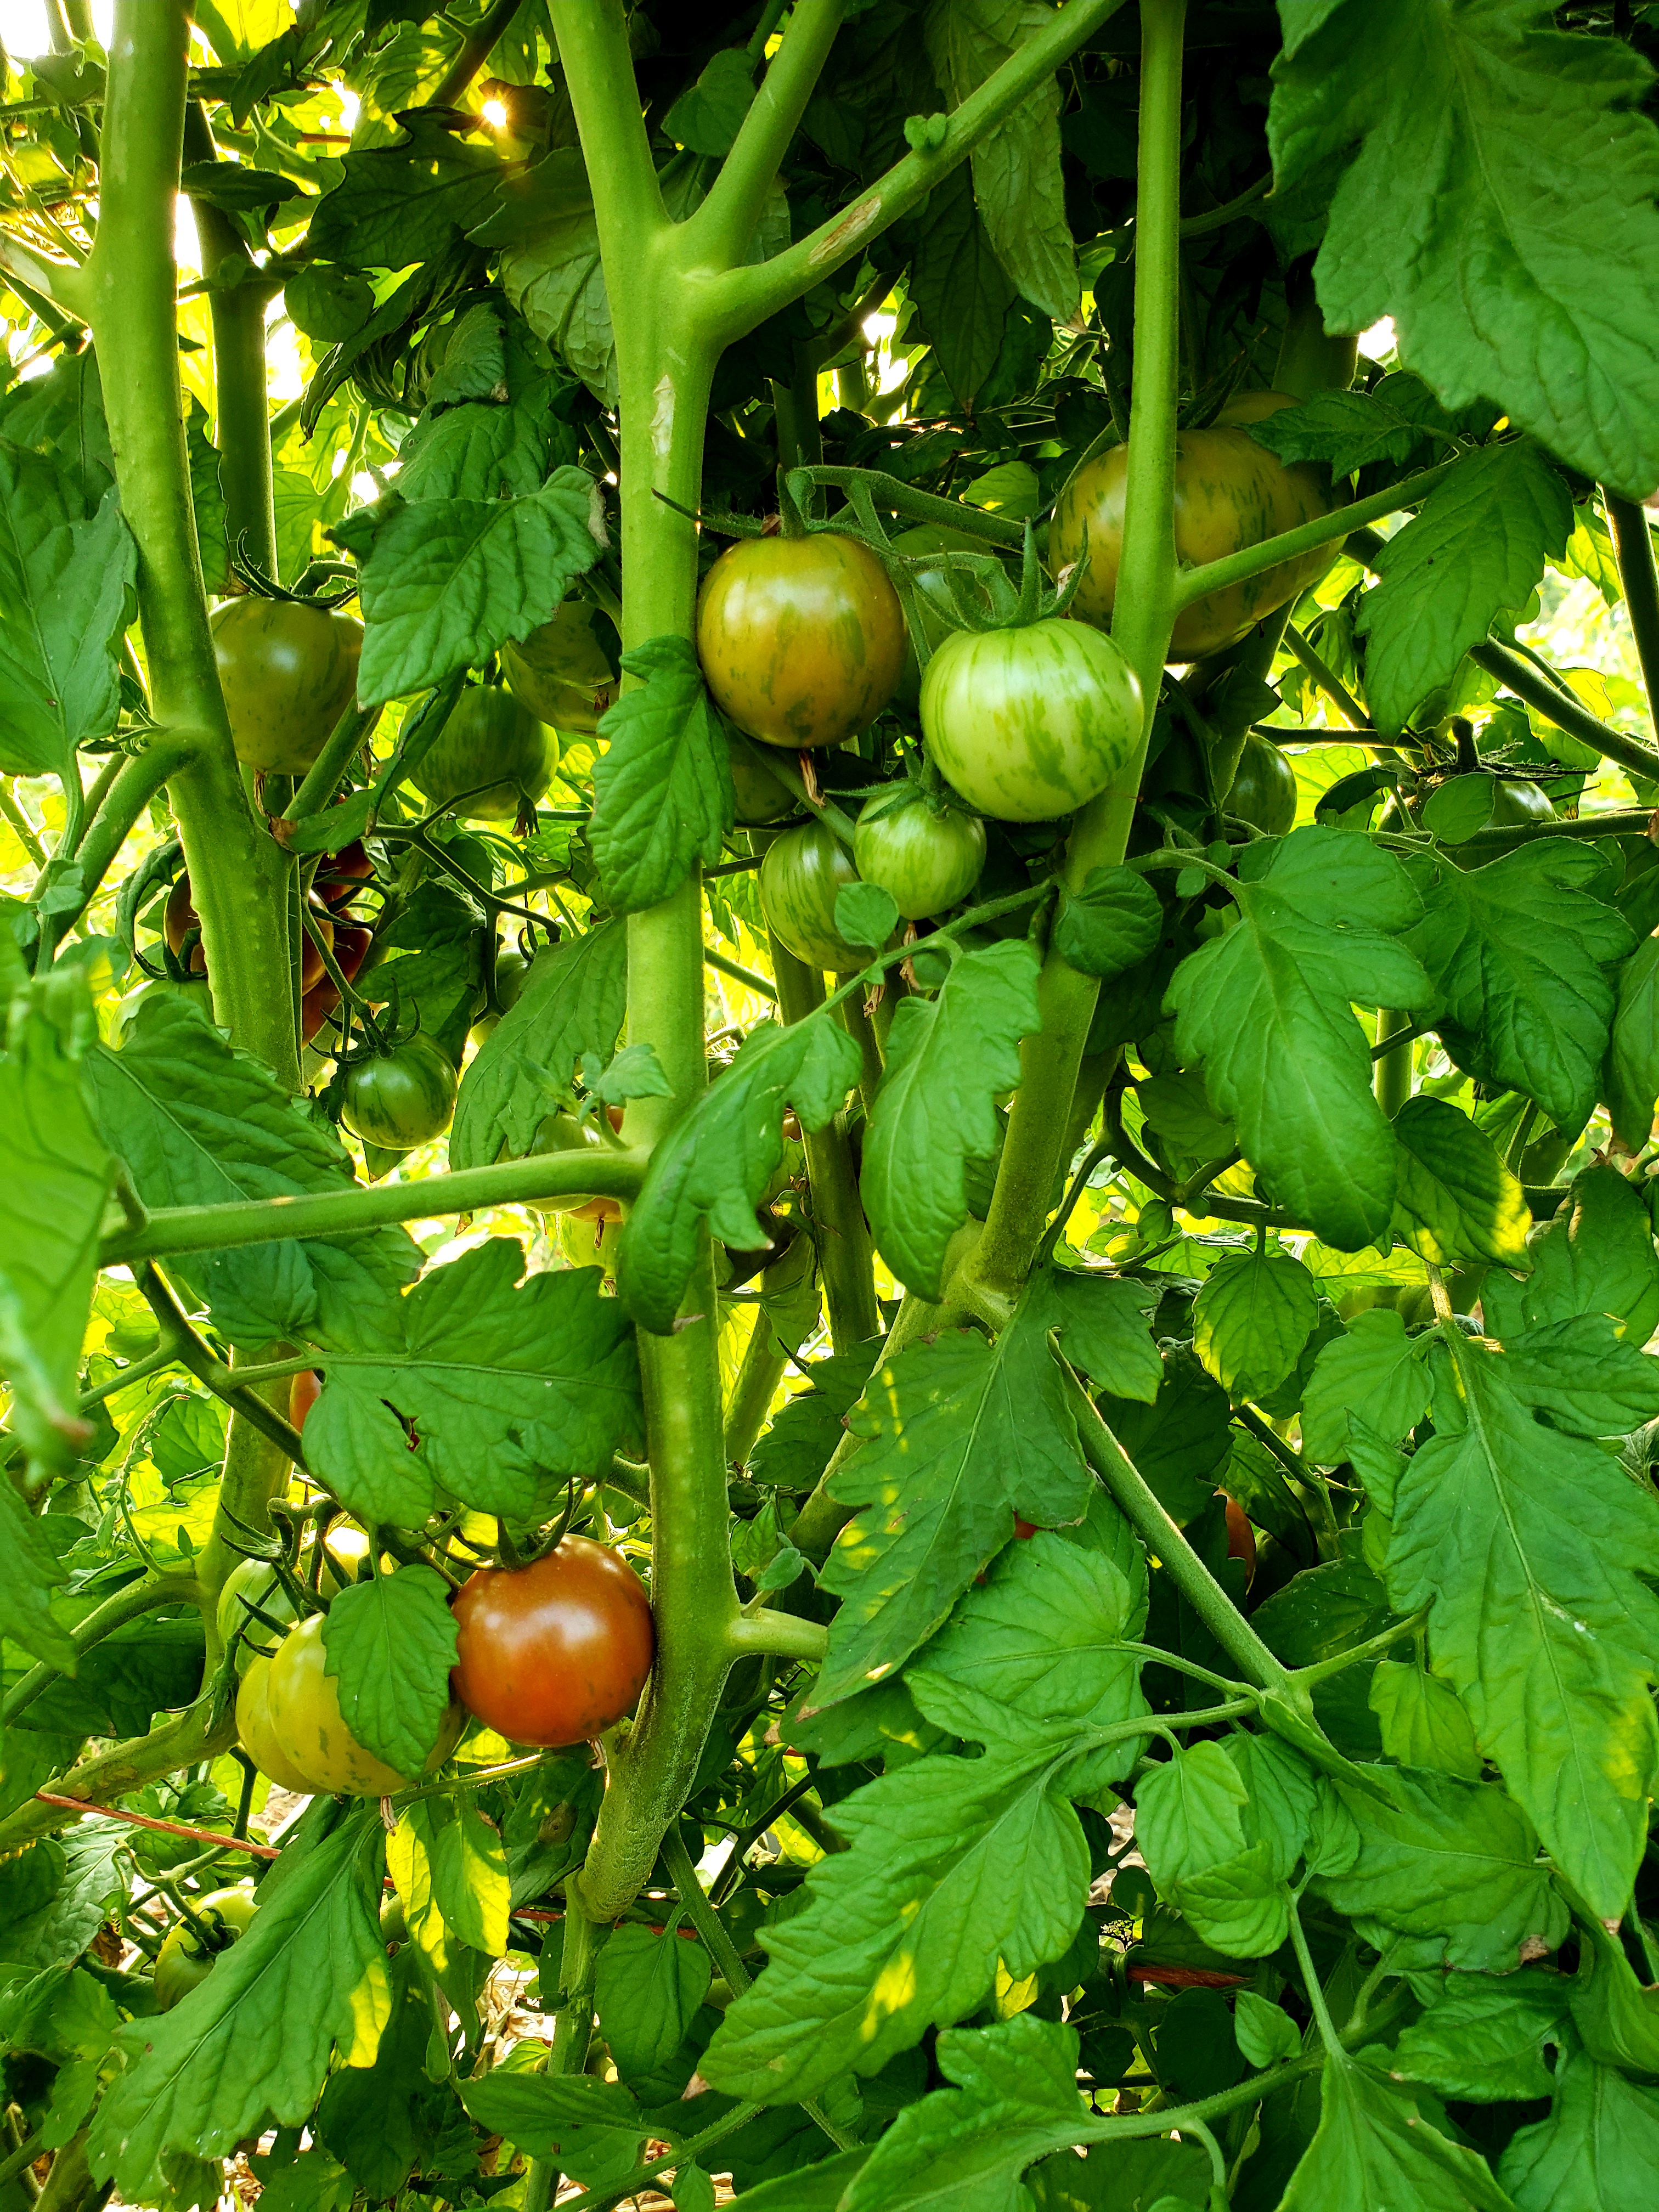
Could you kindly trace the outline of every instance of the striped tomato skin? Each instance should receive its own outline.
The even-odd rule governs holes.
[[[921,690],[921,720],[928,756],[961,796],[983,814],[1005,821],[1030,822],[1066,817],[1100,792],[1137,750],[1142,723],[1141,691],[1135,673],[1115,642],[1081,622],[1052,617],[1024,626],[983,633],[957,632],[939,647],[928,665]]]
[[[696,644],[703,674],[716,703],[740,731],[763,742],[795,750],[840,744],[866,727],[890,700],[903,670],[907,631],[900,601],[875,555],[860,542],[833,532],[803,538],[740,540],[720,556],[703,580],[696,615]]]

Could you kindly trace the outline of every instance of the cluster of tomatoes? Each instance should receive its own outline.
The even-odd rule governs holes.
[[[1145,715],[1140,682],[1107,630],[1113,612],[1122,536],[1127,457],[1117,447],[1074,472],[1055,510],[1048,556],[1057,575],[1083,567],[1069,614],[944,635],[919,683],[918,714],[926,755],[950,788],[942,800],[907,784],[866,802],[850,852],[818,821],[785,830],[769,844],[760,876],[763,908],[777,940],[810,965],[845,971],[866,957],[834,927],[836,898],[845,884],[862,878],[887,891],[907,921],[941,915],[968,896],[985,864],[985,819],[1017,824],[1061,820],[1099,794],[1138,751]],[[716,560],[700,592],[696,638],[710,694],[737,729],[763,744],[795,751],[843,744],[867,726],[899,692],[909,647],[902,608],[881,560],[860,539],[824,532],[740,541]],[[1216,558],[1328,511],[1330,493],[1310,466],[1285,467],[1243,426],[1295,403],[1282,394],[1258,393],[1236,402],[1212,428],[1182,433],[1178,442],[1175,499],[1177,554],[1186,566]],[[1305,588],[1336,556],[1331,546],[1199,601],[1182,612],[1170,650],[1178,660],[1218,650]],[[1228,811],[1274,835],[1290,828],[1297,801],[1293,772],[1276,746],[1252,737],[1225,802]],[[738,821],[756,828],[781,820],[793,804],[781,783],[746,759],[734,763]]]

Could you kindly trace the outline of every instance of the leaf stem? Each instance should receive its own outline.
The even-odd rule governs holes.
[[[1414,1635],[1425,1625],[1432,1607],[1428,1605],[1352,1649],[1294,1671],[1294,1680],[1307,1686],[1326,1680],[1358,1665],[1382,1656],[1389,1649],[1407,1637]]]
[[[1360,526],[1421,502],[1449,476],[1460,457],[1454,456],[1358,502],[1338,507],[1297,527],[1181,574],[1175,591],[1177,611],[1200,599],[1246,580],[1282,563],[1341,539]]]
[[[1342,2055],[1343,2046],[1331,2015],[1312,1958],[1300,1919],[1297,1899],[1287,1890],[1291,1935],[1304,1985],[1304,1992],[1317,2024],[1327,2056],[1335,2059]]]
[[[193,1574],[143,1577],[116,1591],[69,1631],[77,1657],[128,1623],[166,1605],[193,1600],[198,1592]],[[41,1661],[22,1675],[6,1696],[0,1715],[0,1724],[9,1725],[67,1670]]]

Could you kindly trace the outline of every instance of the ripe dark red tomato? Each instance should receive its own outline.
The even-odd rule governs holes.
[[[696,617],[696,647],[703,673],[716,702],[743,732],[790,750],[839,744],[867,726],[891,697],[902,672],[908,635],[900,600],[875,554],[860,541],[836,532],[798,538],[741,539],[720,556],[701,586]]]
[[[309,1412],[319,1395],[323,1384],[323,1376],[318,1370],[310,1369],[299,1371],[292,1377],[290,1385],[289,1417],[291,1425],[302,1433]]]
[[[1225,1515],[1228,1534],[1228,1557],[1244,1561],[1247,1588],[1254,1579],[1257,1554],[1255,1530],[1243,1507],[1233,1498],[1225,1498]]]
[[[459,1634],[452,1686],[457,1698],[482,1721],[515,1743],[556,1747],[592,1740],[632,1710],[650,1670],[655,1644],[652,1614],[643,1586],[619,1553],[584,1538],[567,1535],[554,1551],[522,1570],[483,1569],[474,1574],[453,1601]]]
[[[349,903],[362,884],[374,878],[374,864],[360,839],[343,848],[339,853],[325,856],[319,865],[313,880],[313,889],[332,911]]]
[[[189,956],[189,972],[200,976],[208,973],[204,951],[199,937],[200,920],[192,904],[188,872],[182,872],[174,884],[164,908],[163,932],[168,948],[177,958],[182,956],[185,939],[193,932],[198,933]],[[301,970],[302,992],[309,992],[325,975],[322,955],[308,933],[304,940]],[[334,945],[334,922],[326,908],[314,896],[311,902],[311,916],[325,944]],[[368,933],[364,931],[365,950]]]

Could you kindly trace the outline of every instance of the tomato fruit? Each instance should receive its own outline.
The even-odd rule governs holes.
[[[1255,1528],[1243,1509],[1234,1498],[1225,1497],[1225,1516],[1228,1536],[1228,1557],[1245,1562],[1247,1589],[1254,1578],[1258,1559]]]
[[[794,797],[780,781],[765,768],[733,750],[729,759],[735,798],[735,821],[740,826],[762,826],[780,820],[791,812],[797,804]]]
[[[242,1678],[236,1701],[237,1731],[241,1746],[260,1772],[279,1788],[303,1796],[316,1794],[313,1782],[287,1757],[275,1733],[269,1708],[269,1685],[271,1661],[268,1656],[255,1656]]]
[[[408,1151],[436,1137],[448,1127],[453,1113],[458,1087],[457,1071],[441,1047],[425,1033],[419,1033],[386,1054],[376,1054],[350,1067],[346,1075],[342,1116],[345,1127],[360,1139],[386,1150]]]
[[[1498,778],[1479,771],[1452,776],[1431,793],[1422,807],[1422,822],[1443,843],[1456,845],[1486,828],[1553,820],[1554,811],[1548,797],[1540,786],[1530,780]]]
[[[1495,778],[1494,798],[1488,826],[1498,826],[1554,819],[1554,809],[1548,795],[1537,782],[1526,779]]]
[[[608,1276],[614,1275],[622,1227],[621,1206],[616,1200],[599,1196],[560,1214],[556,1232],[561,1251],[572,1267],[600,1267]]]
[[[441,733],[412,773],[434,809],[459,802],[458,812],[469,820],[513,820],[526,801],[532,805],[544,794],[560,758],[557,738],[507,690],[494,686],[469,685],[462,692]]]
[[[901,604],[877,556],[860,542],[833,532],[798,538],[741,539],[719,557],[702,582],[696,612],[696,647],[705,678],[716,702],[742,732],[762,741],[794,750],[839,744],[866,727],[891,697],[902,672],[907,632]]]
[[[349,903],[362,884],[374,878],[374,863],[360,839],[343,848],[339,853],[324,856],[313,878],[313,889],[332,911]]]
[[[981,821],[953,809],[937,814],[907,787],[890,799],[877,799],[864,809],[855,826],[854,854],[859,876],[888,891],[903,918],[914,921],[944,911],[957,903],[978,879],[984,865],[987,836]]]
[[[1233,782],[1223,802],[1224,811],[1271,836],[1287,835],[1294,823],[1297,803],[1297,788],[1294,769],[1285,753],[1275,744],[1252,732],[1246,737]]]
[[[309,1413],[320,1394],[324,1378],[317,1369],[306,1369],[295,1374],[290,1382],[289,1416],[291,1425],[301,1433]]]
[[[189,876],[186,871],[177,878],[169,894],[163,913],[163,933],[169,950],[176,958],[182,957],[185,943],[192,932],[197,933],[189,953],[188,968],[193,976],[207,975],[205,953],[200,939],[200,920],[192,904]],[[301,990],[309,991],[325,976],[322,954],[309,933],[304,935],[301,961]],[[329,909],[313,895],[309,902],[310,916],[324,944],[333,949],[336,927]],[[362,930],[362,950],[366,951],[370,933]],[[362,950],[356,956],[361,964]]]
[[[1020,822],[1050,820],[1069,815],[1099,792],[1137,750],[1142,726],[1141,691],[1136,675],[1114,641],[1079,622],[1050,618],[1018,628],[982,633],[955,632],[935,652],[922,679],[920,714],[928,756],[966,801],[993,818]]]
[[[216,659],[237,756],[246,766],[267,772],[301,776],[313,764],[324,743],[354,697],[364,630],[361,623],[343,614],[311,605],[244,595],[220,606],[210,620]]]
[[[239,1729],[241,1724],[241,1699],[261,1665],[265,1668],[264,1699],[270,1741],[289,1769],[305,1778],[302,1787],[312,1795],[389,1796],[416,1778],[402,1776],[358,1743],[346,1728],[340,1707],[337,1679],[326,1674],[322,1616],[317,1613],[293,1630],[269,1662],[258,1662],[245,1679],[238,1703]],[[439,1741],[422,1771],[432,1771],[447,1758],[465,1723],[465,1715],[453,1705],[446,1715]]]
[[[1318,469],[1305,462],[1287,467],[1252,437],[1245,425],[1298,404],[1285,393],[1242,394],[1208,428],[1183,430],[1177,434],[1174,498],[1176,551],[1182,568],[1194,568],[1259,543],[1329,512],[1334,501]],[[1088,567],[1071,607],[1074,615],[1104,628],[1113,610],[1121,546],[1127,475],[1127,447],[1112,447],[1075,471],[1061,491],[1051,530],[1049,559],[1056,574],[1087,556]],[[1201,599],[1182,611],[1175,623],[1169,658],[1188,661],[1237,641],[1266,615],[1294,598],[1330,568],[1340,550],[1339,541]]]
[[[604,1149],[603,1140],[591,1121],[582,1122],[574,1113],[562,1109],[544,1117],[538,1126],[526,1158],[575,1151],[599,1151]],[[592,1194],[568,1193],[551,1197],[524,1201],[532,1210],[546,1216],[576,1212],[597,1202]]]
[[[768,927],[787,950],[811,967],[844,971],[864,966],[867,953],[848,944],[835,927],[835,906],[841,888],[860,879],[853,857],[823,823],[815,819],[781,833],[768,848],[760,872],[760,898]]]
[[[459,1632],[451,1686],[468,1711],[515,1743],[556,1747],[592,1740],[633,1709],[652,1665],[655,1638],[649,1603],[640,1580],[619,1553],[585,1538],[567,1535],[554,1550],[522,1570],[483,1569],[474,1573],[452,1602]]]
[[[220,1949],[226,1948],[246,1930],[257,1908],[257,1899],[251,1882],[216,1890],[190,1901],[192,1912],[215,1941],[205,1944],[185,1922],[180,1920],[169,1929],[155,1960],[152,1985],[157,2008],[164,2012],[173,2008],[210,1974]]]
[[[556,730],[592,734],[617,694],[617,680],[592,626],[596,610],[580,598],[564,600],[550,619],[520,642],[508,642],[501,647],[501,660],[503,678],[513,696],[540,722]]]
[[[251,1604],[274,1620],[291,1625],[295,1611],[273,1567],[264,1560],[246,1557],[232,1568],[221,1588],[216,1615],[220,1638],[227,1646],[246,1623],[246,1632],[236,1650],[237,1671],[242,1674],[262,1656],[268,1656],[277,1633],[248,1611]],[[343,1525],[330,1532],[318,1583],[323,1595],[330,1597],[355,1580],[357,1567],[368,1553],[367,1539],[357,1530]],[[302,1579],[308,1574],[311,1554],[308,1547],[297,1570]]]

